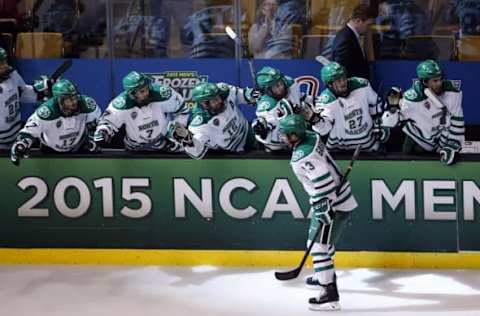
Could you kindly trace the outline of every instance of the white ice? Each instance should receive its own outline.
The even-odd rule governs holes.
[[[0,316],[69,316],[122,315],[157,316],[198,316],[235,316],[239,315],[284,316],[310,315],[332,313],[336,315],[393,315],[437,316],[452,315],[459,316],[480,315],[480,272],[473,270],[397,270],[375,269],[341,269],[337,272],[342,310],[337,312],[308,311],[308,298],[318,293],[305,288],[303,284],[304,275],[293,281],[283,282],[274,279],[274,269],[231,268],[204,266],[191,267],[67,266],[43,266],[23,265],[19,266],[0,266]]]

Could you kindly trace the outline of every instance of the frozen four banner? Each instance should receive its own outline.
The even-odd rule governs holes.
[[[152,159],[134,158],[75,158],[35,157],[22,161],[20,168],[13,167],[6,156],[0,159],[2,206],[0,216],[0,247],[82,247],[123,248],[280,250],[303,249],[309,222],[307,197],[292,173],[286,159],[252,159],[240,158],[195,160],[164,158]],[[478,234],[480,202],[480,162],[465,161],[446,168],[437,161],[397,161],[359,160],[351,175],[351,183],[360,207],[352,214],[338,247],[343,250],[438,251],[480,250],[480,238]],[[339,161],[343,168],[348,161]]]

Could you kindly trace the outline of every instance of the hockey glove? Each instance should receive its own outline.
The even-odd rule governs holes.
[[[262,91],[258,89],[254,88],[246,88],[245,91],[245,95],[244,93],[245,99],[246,101],[251,104],[255,104],[258,102],[262,95]]]
[[[373,133],[378,141],[382,143],[384,143],[389,139],[390,135],[390,128],[382,126],[382,119],[377,119],[374,121],[373,128]]]
[[[101,127],[99,128],[97,128],[93,136],[93,141],[98,144],[106,144],[110,142],[111,138],[107,130]]]
[[[400,100],[402,97],[402,92],[401,88],[397,87],[391,87],[389,91],[386,93],[385,100],[385,111],[388,112],[393,115],[397,113],[398,113],[400,107],[399,106]]]
[[[180,143],[184,146],[188,146],[193,144],[193,134],[183,125],[177,122],[171,121],[168,125],[168,131],[167,133],[168,137]]]
[[[456,150],[453,148],[448,146],[444,146],[439,152],[441,157],[440,159],[441,163],[446,164],[444,165],[449,165],[453,164],[455,156]]]
[[[319,201],[313,204],[312,207],[314,217],[321,223],[325,225],[330,225],[333,220],[334,216],[334,212],[331,207],[329,198],[324,198]]]
[[[20,159],[28,158],[31,146],[32,146],[33,142],[33,140],[29,138],[24,138],[16,141],[13,145],[11,149],[11,160],[14,165],[18,166],[20,162]]]
[[[271,128],[264,117],[258,117],[258,118],[254,120],[252,124],[252,128],[256,136],[257,134],[260,138],[265,140]]]
[[[44,100],[50,97],[51,97],[51,90],[54,82],[45,75],[41,75],[40,78],[34,81],[33,88],[37,95],[38,100]]]

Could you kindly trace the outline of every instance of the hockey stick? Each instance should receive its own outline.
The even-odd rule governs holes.
[[[55,81],[61,76],[62,76],[64,72],[70,68],[73,63],[73,60],[71,59],[67,59],[61,64],[49,78],[50,80]]]
[[[227,35],[239,45],[248,57],[248,61],[251,78],[255,88],[256,86],[257,88],[256,79],[256,73],[253,59],[247,48],[241,41],[237,34],[233,30],[230,26],[226,26],[225,29]]]
[[[312,249],[316,239],[317,239],[322,229],[318,229],[315,234],[298,267],[292,270],[283,272],[275,272],[275,278],[282,281],[289,280],[296,278],[300,273]],[[341,179],[340,183],[337,187],[336,194],[338,194],[343,186],[346,182],[355,162],[358,158],[360,151],[361,146],[359,144],[355,150],[348,167]]]
[[[431,100],[434,105],[440,109],[446,108],[446,107],[443,103],[437,96],[430,88],[426,88],[424,91],[425,95]]]
[[[322,55],[319,55],[315,57],[315,60],[320,63],[324,66],[332,62],[327,58]]]

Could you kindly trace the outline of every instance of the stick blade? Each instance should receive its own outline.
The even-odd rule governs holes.
[[[290,271],[280,272],[275,272],[275,277],[277,280],[284,281],[294,279],[299,275],[300,271],[301,270],[297,268],[295,269]]]
[[[330,63],[331,61],[327,58],[321,55],[319,55],[315,57],[315,60],[325,66],[326,65]]]
[[[225,31],[227,34],[231,39],[236,40],[238,36],[237,35],[230,26],[226,26],[225,29]]]

